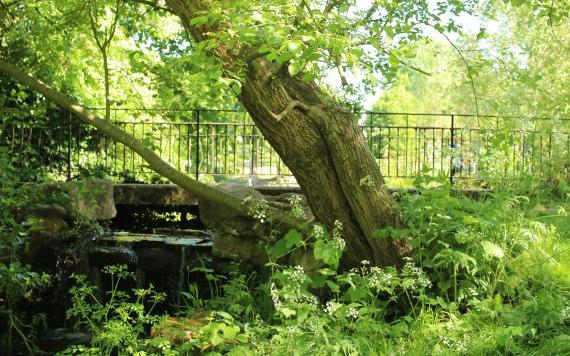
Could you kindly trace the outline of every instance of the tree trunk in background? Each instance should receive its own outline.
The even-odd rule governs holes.
[[[300,76],[292,77],[288,74],[287,66],[272,63],[261,57],[249,62],[246,79],[239,98],[257,126],[295,176],[317,220],[332,228],[336,219],[342,223],[344,238],[348,244],[343,263],[348,266],[358,265],[362,260],[369,260],[378,265],[402,265],[402,257],[411,249],[407,241],[375,238],[373,232],[384,227],[401,227],[403,223],[399,209],[386,187],[378,166],[366,144],[356,118],[345,110],[331,97],[323,92],[315,83],[302,81]],[[199,0],[168,0],[167,4],[180,18],[184,26],[198,43],[211,28],[190,26],[190,20],[208,9],[208,2]],[[236,54],[239,50],[220,47],[214,53],[230,67],[235,60],[246,60],[245,55]]]

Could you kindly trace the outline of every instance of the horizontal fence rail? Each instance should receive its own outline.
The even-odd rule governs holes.
[[[570,120],[528,119],[486,116],[390,113],[367,112],[361,116],[360,123],[364,137],[383,174],[391,185],[409,185],[413,179],[421,175],[446,176],[453,183],[461,182],[466,185],[476,185],[489,180],[551,179],[568,176],[570,167]],[[291,173],[245,113],[231,110],[201,110],[179,111],[157,110],[113,110],[113,123],[143,142],[163,159],[178,169],[200,180],[215,181],[233,180],[251,184],[289,182]],[[122,181],[152,183],[158,179],[142,159],[127,147],[101,134],[95,129],[67,115],[35,125],[33,120],[11,120],[9,111],[0,111],[0,145],[7,148],[14,163],[22,169],[50,174],[58,178],[70,180],[92,175],[112,176]]]

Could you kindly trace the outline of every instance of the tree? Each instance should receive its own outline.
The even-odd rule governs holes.
[[[347,245],[344,261],[345,265],[357,265],[362,260],[369,260],[378,265],[399,265],[410,248],[406,240],[381,239],[374,236],[374,232],[385,227],[403,227],[403,221],[399,209],[387,189],[377,165],[365,142],[355,117],[332,95],[314,81],[332,68],[338,71],[344,85],[350,90],[346,72],[366,69],[383,78],[391,78],[397,66],[408,66],[404,53],[397,49],[420,36],[426,24],[453,31],[457,29],[452,20],[442,21],[440,16],[446,12],[458,13],[466,8],[464,4],[454,1],[431,8],[427,1],[373,2],[363,9],[352,7],[349,1],[299,1],[270,0],[261,2],[189,0],[147,1],[132,1],[167,12],[178,18],[192,43],[191,58],[200,60],[200,65],[222,75],[219,79],[227,84],[250,114],[254,122],[295,176],[317,220],[331,228],[340,220]],[[65,96],[2,60],[0,70],[28,85],[112,137],[132,148],[148,162],[153,170],[197,195],[232,210],[246,213],[241,200],[192,180],[162,161],[148,148],[111,124],[100,119]],[[285,226],[292,227],[299,222],[288,219]],[[376,79],[370,76],[364,82],[371,83]],[[279,211],[271,210],[269,214],[279,215]]]

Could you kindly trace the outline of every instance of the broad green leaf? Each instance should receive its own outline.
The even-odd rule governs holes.
[[[299,61],[291,61],[288,67],[289,74],[292,76],[294,76],[299,73],[302,69],[304,65],[305,64]]]

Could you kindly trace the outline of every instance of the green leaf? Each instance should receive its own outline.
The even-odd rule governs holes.
[[[287,41],[287,47],[290,53],[291,52],[293,54],[300,54],[302,51],[302,46],[303,46],[302,42],[301,42],[297,40],[289,40],[291,41]]]
[[[329,280],[326,280],[325,282],[326,284],[332,292],[336,293],[340,292],[340,286],[337,284]]]
[[[199,16],[192,19],[191,18],[190,24],[193,26],[200,26],[206,24],[208,21],[208,16]]]
[[[388,58],[388,62],[393,66],[397,68],[398,67],[399,67],[400,62],[397,55],[393,52],[391,52]]]
[[[288,67],[289,74],[292,76],[294,76],[300,72],[304,66],[304,63],[299,61],[291,61]]]
[[[314,256],[317,260],[320,260],[330,266],[337,266],[339,262],[340,255],[337,249],[333,246],[325,241],[320,240],[315,243],[313,248]]]
[[[296,311],[292,309],[285,307],[282,307],[279,311],[287,318],[296,315]]]
[[[303,241],[303,235],[295,229],[292,229],[282,238],[269,249],[268,254],[273,257],[277,258],[281,257],[290,252],[292,247],[301,245]]]

